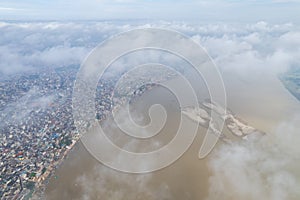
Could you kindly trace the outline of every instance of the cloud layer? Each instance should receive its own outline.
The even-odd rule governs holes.
[[[11,20],[68,20],[72,19],[79,20],[128,19],[145,19],[184,20],[193,20],[211,22],[219,21],[224,22],[232,21],[253,22],[260,20],[265,20],[273,22],[299,22],[298,12],[300,5],[299,1],[295,0],[265,0],[261,1],[255,0],[245,0],[241,1],[225,0],[193,0],[179,1],[163,0],[159,1],[147,0],[80,0],[73,1],[67,0],[39,1],[25,0],[21,2],[14,0],[3,0],[0,4],[0,18]]]
[[[300,56],[300,32],[298,27],[292,24],[271,25],[265,22],[259,22],[255,24],[241,25],[228,25],[224,24],[204,25],[193,25],[185,23],[170,23],[166,22],[150,23],[145,23],[137,22],[133,23],[119,22],[118,23],[108,22],[71,23],[56,22],[34,23],[14,23],[0,22],[0,29],[1,36],[0,41],[0,73],[5,74],[10,74],[35,68],[50,67],[57,67],[69,65],[79,65],[91,50],[101,42],[114,34],[134,28],[153,27],[169,28],[177,30],[192,37],[196,41],[206,48],[220,68],[226,70],[233,69],[242,73],[248,73],[248,70],[268,70],[279,72],[292,65],[298,65]]]
[[[123,29],[122,26],[116,26],[105,23],[82,24],[53,22],[51,23],[12,23],[0,22],[0,29],[1,36],[0,41],[0,73],[5,74],[12,74],[16,72],[20,72],[36,68],[55,67],[74,65],[79,65],[91,49],[110,35]]]
[[[300,165],[299,158],[300,150],[298,145],[300,141],[299,133],[300,128],[297,123],[299,116],[292,121],[285,122],[280,125],[274,134],[270,134],[257,141],[254,137],[247,141],[230,145],[224,145],[213,153],[215,154],[210,158],[209,165],[214,175],[210,179],[210,184],[209,195],[207,199],[212,200],[222,199],[226,200],[233,199],[243,199],[247,200],[258,199],[287,200],[299,199],[300,193],[299,189],[300,181],[299,169]]]
[[[236,75],[243,80],[247,80],[250,74],[257,79],[263,79],[267,73],[274,75],[285,71],[289,66],[300,66],[300,30],[296,25],[288,24],[271,25],[265,22],[259,22],[254,24],[242,25],[216,24],[208,25],[164,22],[150,23],[136,22],[132,23],[124,22],[91,22],[85,23],[65,22],[38,22],[26,23],[0,22],[0,75],[6,75],[48,67],[58,67],[72,65],[80,65],[89,52],[101,42],[114,34],[134,28],[155,27],[174,29],[192,37],[195,41],[205,47],[222,72]],[[223,146],[218,149],[210,160],[210,166],[213,174],[210,180],[209,199],[261,199],[296,199],[300,196],[299,191],[299,158],[300,152],[297,146],[300,142],[299,133],[298,117],[293,121],[284,123],[279,127],[274,135],[268,136],[259,141],[255,140]],[[168,186],[162,185],[150,190],[146,189],[147,183],[150,178],[146,176],[139,179],[116,175],[101,168],[94,170],[101,172],[96,176],[96,181],[90,182],[90,177],[78,177],[78,184],[82,184],[86,193],[84,198],[88,199],[93,186],[100,188],[101,193],[114,199],[119,199],[124,196],[131,200],[137,184],[140,191],[151,199],[162,199],[159,190],[167,190]],[[111,179],[120,181],[122,185],[126,185],[130,189],[116,192],[106,186]],[[168,193],[164,198],[169,199]],[[135,185],[131,185],[131,180]]]

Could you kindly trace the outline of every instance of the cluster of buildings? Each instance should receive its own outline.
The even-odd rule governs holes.
[[[14,199],[29,198],[32,194],[35,188],[44,184],[51,173],[80,137],[74,125],[72,109],[72,91],[78,68],[74,66],[67,67],[54,69],[44,69],[40,71],[28,72],[0,79],[0,149],[1,153],[0,170],[0,199]],[[96,100],[97,120],[103,120],[111,112],[115,104],[121,104],[123,99],[129,95],[121,94],[113,95],[115,84],[120,76],[101,80],[99,81],[96,93]],[[139,95],[154,84],[150,84],[137,89],[134,95]],[[157,79],[162,80],[162,74]]]
[[[0,126],[0,135],[1,139],[0,144],[1,157],[0,170],[0,195],[1,199],[16,199],[19,197],[29,195],[34,190],[35,185],[45,180],[55,162],[61,159],[63,152],[71,146],[75,142],[76,136],[76,132],[72,120],[71,99],[72,87],[76,71],[73,67],[63,70],[46,70],[38,72],[15,75],[1,80],[0,91],[1,89],[0,104],[1,111],[0,116],[1,121]]]
[[[55,167],[61,160],[69,149],[75,144],[79,137],[73,122],[72,105],[72,92],[74,82],[78,68],[74,67],[68,67],[64,68],[51,69],[34,72],[29,72],[12,76],[0,81],[0,146],[1,156],[0,169],[0,199],[17,199],[31,194],[35,187],[43,183]],[[106,85],[100,83],[99,100],[99,113],[104,113],[111,109],[110,94],[112,90],[109,86],[111,82],[107,81]],[[102,114],[100,119],[105,118]]]

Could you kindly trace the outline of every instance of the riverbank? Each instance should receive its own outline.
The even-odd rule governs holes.
[[[46,192],[46,199],[52,200],[60,198],[69,199],[77,199],[88,198],[92,199],[103,198],[108,199],[115,198],[115,195],[121,195],[122,199],[133,199],[137,196],[141,197],[146,200],[151,200],[156,199],[154,195],[161,191],[160,194],[167,195],[166,199],[202,199],[206,198],[209,187],[209,179],[211,175],[211,171],[207,166],[207,158],[203,160],[198,160],[197,156],[207,128],[200,127],[198,136],[193,144],[183,157],[167,168],[157,172],[149,174],[149,178],[144,180],[142,175],[137,176],[133,175],[123,174],[102,165],[91,156],[79,141],[78,147],[55,173],[59,177],[58,179],[52,178],[50,183]],[[233,125],[230,127],[225,126],[224,132],[230,139],[246,137],[249,130],[257,129],[272,135],[272,128],[277,127],[278,123],[284,119],[288,120],[299,107],[299,102],[293,101],[288,91],[285,90],[278,79],[272,79],[272,82],[265,81],[247,83],[247,84],[235,82],[235,87],[227,87],[230,101],[228,107],[232,109],[231,115],[228,119],[232,120]],[[181,109],[173,98],[166,98],[166,91],[161,87],[155,87],[142,94],[137,101],[133,101],[135,109],[140,113],[147,118],[149,106],[161,101],[167,108],[170,112],[170,122],[162,132],[162,145],[172,137],[177,126],[178,122],[175,117]],[[149,143],[143,143],[137,150],[144,150],[148,148]],[[119,135],[120,133],[113,129],[111,135]],[[208,116],[200,110],[202,117]],[[272,85],[275,89],[270,90]],[[229,129],[231,127],[235,134]],[[137,189],[137,185],[142,187]],[[217,146],[224,144],[218,143]],[[110,124],[109,120],[106,124]]]

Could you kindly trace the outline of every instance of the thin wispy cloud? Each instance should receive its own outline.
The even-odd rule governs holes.
[[[30,0],[20,2],[15,0],[9,1],[6,0],[0,3],[0,10],[5,11],[0,14],[0,18],[5,19],[25,20],[28,19],[41,20],[45,19],[50,20],[80,20],[123,19],[144,19],[167,20],[189,20],[207,22],[215,21],[246,22],[253,22],[263,20],[271,22],[289,22],[298,23],[300,20],[297,13],[300,9],[300,1],[292,0],[266,0],[262,1],[252,0],[239,1],[235,0],[226,0],[228,1],[214,0],[210,1],[206,0],[194,1],[196,0],[182,1],[177,1],[164,0],[160,1],[146,0],[139,1],[135,0],[115,0],[111,1],[105,0],[74,0],[76,1],[65,0],[61,1],[57,0],[50,1]],[[18,8],[31,10],[31,13],[22,13]],[[281,13],[279,16],[277,13]]]
[[[23,9],[16,8],[8,7],[0,7],[0,10],[3,11],[12,11],[25,10]]]

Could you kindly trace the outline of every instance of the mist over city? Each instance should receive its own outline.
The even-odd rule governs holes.
[[[53,1],[45,2],[37,0],[13,1],[3,0],[0,4],[0,147],[1,152],[0,171],[0,199],[99,200],[254,200],[258,199],[275,200],[296,200],[300,198],[300,35],[299,0],[267,0],[259,1],[205,0],[171,1],[101,0]]]

